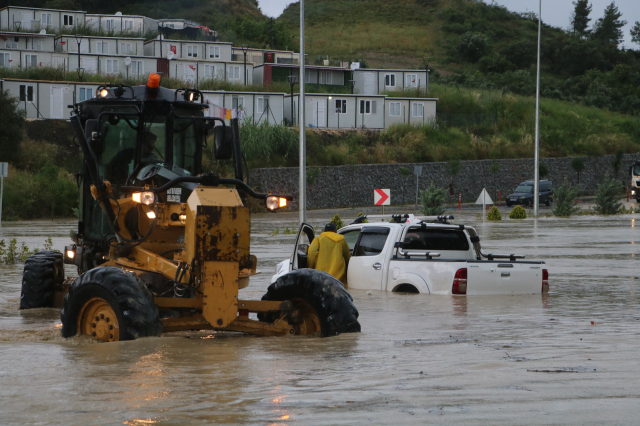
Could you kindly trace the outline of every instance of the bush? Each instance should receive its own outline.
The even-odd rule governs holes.
[[[422,211],[424,215],[429,216],[436,216],[441,215],[445,212],[444,208],[443,208],[446,196],[446,192],[445,189],[435,187],[433,180],[427,190],[420,192],[420,199],[423,206]]]
[[[78,207],[78,192],[76,184],[72,175],[48,163],[35,173],[29,171],[12,169],[5,183],[3,211],[10,219],[28,219],[62,217],[72,217],[74,208]]]
[[[345,226],[339,215],[340,214],[335,214],[333,218],[331,219],[330,223],[334,224],[338,230]]]
[[[8,90],[0,90],[0,129],[3,129],[0,133],[0,162],[9,162],[13,163],[18,157],[20,151],[19,146],[22,139],[22,129],[24,121],[24,114],[22,110],[18,108],[19,99],[11,97]]]
[[[497,221],[502,220],[502,217],[497,207],[494,204],[490,210],[487,216],[487,219],[493,221]]]
[[[623,205],[617,201],[621,191],[620,183],[606,174],[604,183],[599,185],[595,195],[595,205],[594,209],[597,213],[606,215],[611,214],[619,214]]]
[[[527,218],[527,214],[525,209],[521,206],[515,206],[509,214],[509,218],[512,219],[523,219]]]
[[[477,62],[482,57],[486,54],[489,49],[489,38],[482,33],[472,32],[467,32],[461,36],[458,46],[458,51],[463,58],[473,63]]]
[[[562,217],[568,217],[580,210],[579,208],[575,206],[575,202],[579,194],[580,190],[579,186],[570,187],[567,178],[565,177],[563,185],[558,188],[554,191],[555,195],[554,196],[555,206],[552,211],[555,216]]]

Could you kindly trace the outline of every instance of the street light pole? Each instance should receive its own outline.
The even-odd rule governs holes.
[[[81,45],[82,35],[76,34],[75,36],[77,44],[78,58],[78,64],[77,69],[79,70],[81,67],[81,60],[80,55]]]
[[[541,6],[542,0],[539,0],[539,16],[538,31],[537,74],[536,97],[535,131],[535,141],[534,164],[534,218],[538,218],[539,214],[539,112],[540,90],[540,56],[541,48],[540,50],[541,42]]]
[[[244,84],[246,87],[247,83],[247,75],[246,70],[247,72],[247,66],[246,68],[247,62],[246,58],[247,56],[248,46],[247,44],[243,44],[242,47],[242,49],[244,57]]]
[[[349,81],[351,88],[351,93],[353,96],[354,92],[354,89],[356,81],[357,80],[349,80]]]
[[[430,68],[429,70],[430,57],[426,57],[424,58],[426,65],[426,92],[427,98],[429,95],[429,82]]]
[[[291,126],[295,126],[294,119],[294,96],[293,98],[294,92],[294,87],[297,81],[295,80],[297,80],[296,76],[292,75],[291,74],[288,78],[291,88]]]
[[[305,134],[305,105],[306,101],[305,90],[305,48],[304,25],[304,0],[300,0],[300,73],[299,77],[300,87],[299,110],[299,145],[300,149],[299,156],[299,215],[300,223],[306,222],[306,157]]]

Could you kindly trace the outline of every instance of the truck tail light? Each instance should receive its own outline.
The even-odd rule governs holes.
[[[547,269],[543,269],[542,272],[542,293],[548,293],[549,289],[549,274]]]
[[[467,288],[467,271],[466,267],[461,269],[457,270],[453,282],[452,290],[452,294],[466,294]]]

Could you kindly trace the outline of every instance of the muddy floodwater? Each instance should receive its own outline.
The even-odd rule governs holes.
[[[549,295],[460,297],[352,291],[363,333],[327,338],[305,337],[257,337],[228,333],[177,333],[134,341],[99,344],[85,338],[61,339],[59,309],[18,310],[22,265],[0,266],[0,425],[172,425],[211,424],[300,425],[411,424],[639,424],[640,410],[640,242],[639,215],[604,217],[548,218],[483,224],[472,211],[462,213],[455,221],[476,226],[486,251],[513,252],[546,261],[550,272]],[[297,219],[297,212],[253,216],[252,253],[258,256],[260,275],[252,277],[250,287],[240,292],[244,298],[258,299],[266,292],[275,264],[291,254],[295,235],[284,233]],[[52,235],[55,248],[63,250],[74,221],[6,222],[0,230],[0,239],[16,238],[33,247]],[[323,225],[335,212],[310,212],[310,223]],[[357,209],[340,211],[344,220],[356,217]]]

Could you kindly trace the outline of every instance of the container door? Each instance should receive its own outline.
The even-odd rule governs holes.
[[[291,260],[291,270],[306,268],[308,269],[307,258],[310,245],[314,238],[314,231],[312,226],[306,223],[302,223],[297,236]]]
[[[51,119],[62,119],[64,110],[63,105],[64,101],[63,94],[63,88],[58,86],[51,86]]]
[[[326,100],[320,99],[313,99],[313,127],[326,127]]]
[[[363,227],[355,246],[354,251],[348,266],[347,279],[348,287],[354,289],[364,289],[383,290],[383,277],[385,276],[386,260],[386,253],[385,248],[390,242],[389,234],[391,229],[384,227],[379,227],[370,226]]]
[[[364,73],[364,94],[367,95],[372,95],[376,94],[375,91],[375,77],[374,73]]]
[[[97,73],[97,59],[95,58],[82,58],[81,61],[82,65],[85,69],[85,73]]]
[[[169,60],[165,58],[158,58],[157,61],[157,69],[158,73],[162,73],[163,77],[168,78],[166,77],[170,77],[170,71]]]

